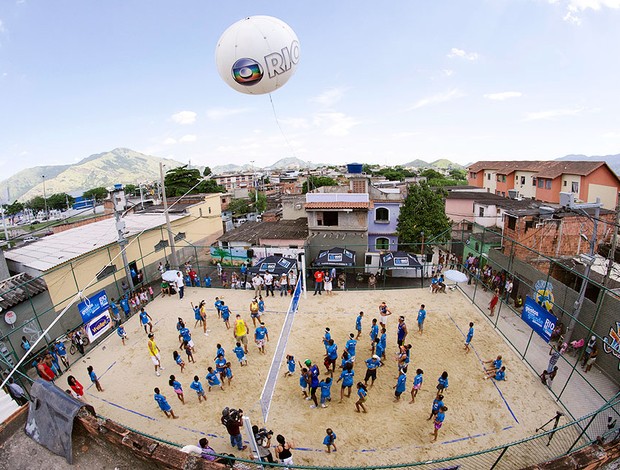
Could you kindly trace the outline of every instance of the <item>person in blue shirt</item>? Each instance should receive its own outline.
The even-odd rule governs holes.
[[[261,313],[261,314],[265,312],[265,303],[262,297],[262,296],[259,295],[258,300],[259,313]]]
[[[351,394],[351,389],[353,385],[354,372],[352,364],[347,364],[341,373],[341,374],[337,381],[339,383],[342,379],[341,392],[341,396],[340,403],[344,402],[343,401],[345,388],[348,388],[347,399]]]
[[[184,399],[184,394],[182,388],[181,383],[177,381],[174,375],[170,375],[169,380],[169,384],[177,395],[178,399],[184,404],[185,404]]]
[[[489,372],[493,372],[493,373],[498,370],[502,367],[502,356],[500,355],[499,354],[495,360],[483,361],[485,373],[485,375],[489,373]],[[491,367],[487,368],[485,364],[491,364]]]
[[[168,418],[173,417],[171,418],[175,419],[179,418],[174,414],[174,412],[164,396],[160,392],[160,388],[154,387],[154,399],[158,404],[160,408],[165,414]]]
[[[214,306],[218,315],[218,318],[221,318],[221,313],[220,309],[223,302],[218,297],[215,298]]]
[[[366,364],[367,368],[366,374],[364,380],[365,385],[367,385],[368,380],[371,379],[371,387],[373,386],[376,379],[377,368],[383,365],[378,355],[373,355],[371,358],[366,360]]]
[[[437,414],[434,421],[434,430],[433,434],[434,438],[431,442],[435,442],[437,440],[438,434],[439,429],[441,428],[445,418],[445,413],[448,409],[446,405],[442,405]]]
[[[469,329],[466,337],[465,346],[465,351],[467,354],[470,350],[470,344],[474,334],[474,323],[470,321],[469,325]]]
[[[66,369],[70,368],[69,367],[69,360],[68,362],[66,347],[63,341],[57,341],[54,346],[58,355],[63,363]]]
[[[497,381],[501,381],[505,380],[505,370],[506,370],[505,366],[503,366],[498,370],[488,371],[485,377],[485,380],[491,378],[495,379]]]
[[[351,360],[350,356],[347,350],[345,349],[342,354],[341,359],[341,363],[340,368],[343,369],[344,369],[347,364],[353,364]]]
[[[227,362],[225,367],[224,374],[224,375],[227,380],[229,387],[231,384],[231,382],[234,377],[232,370],[231,363],[229,362]]]
[[[397,329],[397,342],[398,346],[400,346],[404,345],[404,343],[405,339],[408,334],[408,330],[406,325],[404,316],[400,316],[398,320]]]
[[[375,338],[375,346],[374,350],[375,354],[376,355],[380,358],[386,357],[385,356],[385,351],[379,338]]]
[[[380,341],[383,353],[381,357],[385,359],[386,343],[387,341],[386,330],[385,328],[381,328],[381,334]]]
[[[356,351],[357,340],[354,339],[354,334],[350,332],[349,338],[350,338],[347,342],[345,346],[345,348],[349,354],[351,363],[355,361]]]
[[[147,334],[152,333],[153,327],[152,323],[152,319],[148,313],[143,309],[145,308],[141,308],[139,316],[140,316],[140,319],[141,323],[144,327],[145,333]],[[151,329],[147,332],[147,326]]]
[[[194,380],[193,381],[190,385],[190,389],[192,389],[196,391],[198,398],[199,403],[200,403],[204,400],[206,403],[206,397],[205,392],[201,383],[198,376],[194,376]]]
[[[321,389],[321,395],[320,402],[322,408],[326,408],[328,405],[326,404],[327,400],[331,402],[331,392],[332,378],[328,377],[321,381],[320,381],[319,385]]]
[[[330,328],[328,327],[326,327],[323,339],[323,343],[327,353],[327,351],[329,344],[330,339],[331,341],[331,335]]]
[[[361,337],[362,329],[362,320],[364,313],[363,311],[360,311],[356,319],[355,329],[357,330],[357,335],[355,339],[359,339],[360,335]]]
[[[194,312],[195,324],[195,328],[200,324],[202,323],[202,318],[199,306],[194,306],[193,303],[190,303],[193,311]]]
[[[423,334],[424,326],[424,322],[426,317],[426,313],[425,306],[426,305],[422,304],[420,310],[419,308],[417,319],[419,334]]]
[[[210,288],[211,286],[212,288],[212,280],[210,276],[208,275],[207,274],[204,278],[204,287]]]
[[[333,446],[333,451],[336,452],[337,450],[336,446],[335,441],[337,437],[336,435],[331,428],[327,428],[326,431],[326,435],[323,441],[323,443],[326,447],[326,451],[327,453],[331,453],[331,449]]]
[[[308,369],[304,367],[301,366],[301,361],[300,363],[300,374],[299,383],[301,391],[303,396],[306,400],[310,399],[309,394],[308,396],[307,390],[309,385],[308,378]]]
[[[395,390],[395,397],[396,397],[395,401],[397,402],[399,401],[402,394],[406,389],[406,383],[407,375],[406,377],[407,371],[407,367],[405,367],[400,370],[400,372],[399,376],[397,380],[397,384],[393,387]]]
[[[184,325],[186,324],[182,324],[182,326],[179,330],[179,341],[181,345],[184,341],[192,350],[192,352],[196,352],[195,351],[194,343],[191,337],[191,333],[189,329]]]
[[[127,320],[130,316],[131,311],[130,307],[129,302],[126,296],[124,296],[120,301],[121,308],[123,309],[126,318]]]
[[[24,351],[28,351],[31,347],[30,343],[29,342],[26,338],[25,336],[22,336],[21,346]]]
[[[180,366],[181,372],[183,372],[185,367],[185,363],[180,355],[177,350],[173,351],[173,359],[175,363]]]
[[[225,356],[225,351],[221,344],[219,343],[217,343],[216,348],[217,348],[216,353],[214,357],[214,362],[220,355]]]
[[[208,383],[208,391],[210,392],[212,387],[214,387],[219,386],[221,390],[224,390],[223,386],[219,380],[217,372],[214,371],[212,367],[208,367],[208,374],[206,375],[206,379]]]
[[[123,326],[121,325],[119,325],[117,329],[117,333],[120,338],[121,338],[122,344],[124,347],[125,345],[125,340],[127,339],[127,335],[125,330]]]
[[[101,386],[97,376],[92,366],[87,366],[87,371],[91,380],[91,381],[96,387],[96,388],[99,392],[103,392],[104,391]]]
[[[379,330],[379,328],[377,324],[377,320],[376,318],[372,320],[372,323],[369,336],[370,336],[371,342],[371,353],[375,355],[375,339],[378,338]]]
[[[355,404],[356,408],[356,412],[360,413],[360,408],[363,413],[367,413],[367,410],[364,404],[367,398],[367,388],[365,384],[361,382],[357,382],[357,391],[358,399]]]
[[[255,331],[255,341],[257,345],[260,353],[265,354],[265,341],[269,341],[268,331],[264,323],[265,322],[261,322],[259,327]]]
[[[310,399],[315,403],[309,407],[312,408],[318,408],[318,400],[316,396],[316,392],[319,386],[319,374],[320,374],[318,366],[316,364],[312,364],[311,360],[307,359],[304,364],[309,368],[308,370],[307,377],[309,378],[310,392]]]
[[[225,358],[223,354],[219,354],[215,361],[216,370],[219,374],[220,375],[220,379],[223,381],[225,377],[225,370],[227,361]]]
[[[422,369],[417,369],[416,371],[416,375],[414,378],[413,386],[411,392],[412,399],[411,399],[410,403],[414,403],[415,402],[415,398],[422,385],[423,381],[423,373],[424,373]]]
[[[233,350],[233,352],[236,356],[241,366],[247,365],[247,358],[245,354],[245,351],[241,344],[241,342],[236,342],[236,346]]]
[[[109,308],[111,309],[112,313],[112,317],[115,321],[116,323],[115,327],[116,326],[120,325],[120,311],[118,306],[115,301],[115,299],[110,300]]]
[[[330,339],[328,343],[324,364],[326,366],[327,372],[333,374],[335,371],[335,364],[338,357],[337,345],[335,343],[333,339]],[[331,371],[330,369],[331,366]]]
[[[50,356],[51,354],[52,362],[51,367],[56,376],[57,376],[61,375],[60,366],[58,361],[59,357],[54,347],[52,346],[49,350]]]
[[[223,321],[227,328],[228,329],[230,329],[230,323],[229,319],[231,313],[229,307],[225,305],[224,301],[220,301],[221,303],[219,312]]]
[[[295,371],[296,365],[295,360],[293,355],[288,355],[286,356],[287,366],[287,370],[284,375],[285,377],[292,376]]]
[[[443,400],[444,396],[440,394],[440,395],[436,396],[436,397],[433,401],[431,413],[428,419],[429,420],[433,419],[433,417],[437,415],[439,411],[444,405]]]
[[[448,381],[448,372],[444,371],[441,375],[438,380],[437,391],[437,395],[441,394],[443,391],[447,389],[449,384]]]

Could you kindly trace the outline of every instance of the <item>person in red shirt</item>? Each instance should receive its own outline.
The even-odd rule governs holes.
[[[314,295],[318,294],[321,295],[322,287],[323,285],[324,275],[323,271],[320,270],[316,270],[314,274],[315,284]]]
[[[70,375],[67,379],[68,384],[71,388],[78,398],[81,398],[84,394],[82,385],[74,376]]]
[[[51,367],[52,359],[50,355],[46,355],[44,359],[37,365],[37,369],[40,377],[49,382],[53,382],[56,377]]]

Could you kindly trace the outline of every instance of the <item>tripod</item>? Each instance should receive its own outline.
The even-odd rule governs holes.
[[[546,446],[549,446],[552,439],[555,433],[555,429],[557,428],[559,423],[560,417],[564,416],[565,415],[561,411],[557,411],[555,416],[553,417],[541,426],[542,427],[537,428],[535,432],[537,432],[541,430],[545,430],[544,428],[552,422],[554,422],[552,430],[554,431],[549,434],[549,440]]]

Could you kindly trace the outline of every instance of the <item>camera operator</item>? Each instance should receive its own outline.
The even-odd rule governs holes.
[[[227,406],[222,412],[221,422],[226,428],[230,436],[230,442],[232,447],[237,447],[241,451],[245,450],[248,446],[243,445],[243,441],[240,428],[243,424],[242,420],[243,410],[229,409]]]
[[[264,462],[265,461],[272,463],[276,463],[275,462],[272,455],[270,450],[271,444],[271,439],[273,435],[273,431],[270,430],[268,431],[264,428],[259,429],[257,425],[253,425],[252,429],[258,448],[260,460]]]

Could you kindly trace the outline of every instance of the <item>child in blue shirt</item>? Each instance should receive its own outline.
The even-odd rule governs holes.
[[[218,377],[218,374],[214,371],[212,367],[208,367],[208,373],[206,377],[207,383],[208,381],[208,389],[209,393],[211,391],[211,387],[219,386],[221,390],[224,390],[223,386],[220,381]]]
[[[422,369],[417,369],[416,371],[416,375],[414,378],[413,386],[411,392],[412,399],[411,399],[410,403],[414,403],[415,399],[416,396],[422,385],[423,381],[423,373],[424,373]]]
[[[184,396],[181,384],[176,379],[174,375],[170,375],[169,380],[169,384],[177,395],[178,399],[184,404],[185,404],[184,400]]]
[[[295,361],[294,356],[290,355],[287,355],[286,357],[288,369],[285,373],[284,375],[285,377],[293,375],[295,371],[296,365]]]
[[[127,335],[125,330],[123,326],[121,325],[119,325],[117,329],[117,333],[119,337],[120,337],[122,341],[122,345],[125,346],[125,340],[127,339]]]
[[[406,377],[407,371],[407,367],[403,367],[400,371],[400,372],[399,376],[397,380],[397,384],[394,386],[395,392],[396,402],[400,401],[400,397],[402,394],[406,389],[406,383],[407,375]]]
[[[185,367],[185,363],[177,350],[173,351],[173,358],[175,362],[176,363],[180,366],[181,370],[182,373]]]
[[[222,301],[221,300],[221,304],[219,312],[223,321],[228,329],[230,329],[230,324],[229,320],[230,316],[230,310],[228,306]]]
[[[466,338],[465,345],[464,349],[467,354],[470,350],[470,344],[474,334],[474,323],[470,321],[469,325],[469,329]]]
[[[169,419],[172,415],[173,420],[178,418],[174,413],[171,407],[164,396],[160,393],[160,389],[156,387],[154,390],[154,399],[158,404],[160,408],[165,414]]]
[[[247,359],[245,355],[245,351],[240,342],[236,342],[236,346],[233,350],[233,352],[236,356],[241,366],[247,365]]]
[[[307,392],[308,384],[308,379],[307,377],[308,373],[308,369],[303,367],[302,368],[300,363],[301,372],[300,373],[299,384],[304,398],[306,399],[310,399]]]
[[[206,403],[206,399],[205,392],[201,383],[198,376],[194,376],[194,380],[190,385],[190,389],[192,389],[196,391],[198,398],[200,404],[203,399]]]
[[[356,319],[355,330],[356,328],[357,334],[356,339],[359,339],[360,335],[361,337],[362,329],[362,320],[364,313],[363,311],[360,311],[359,314]]]
[[[336,452],[337,450],[335,443],[335,441],[337,437],[336,435],[331,428],[327,428],[326,431],[326,435],[323,441],[323,444],[327,447],[326,451],[327,453],[331,453],[331,447],[333,447],[333,451]]]
[[[361,382],[357,382],[357,391],[358,399],[355,404],[356,408],[356,412],[360,413],[360,408],[363,413],[367,413],[367,410],[364,404],[366,400],[367,396],[367,388],[365,384]]]
[[[214,305],[219,318],[221,318],[221,313],[220,309],[223,302],[218,298],[220,297],[217,297],[216,296]]]
[[[229,387],[231,384],[231,382],[234,377],[234,376],[232,372],[231,363],[229,362],[227,362],[224,370],[224,374],[228,382]]]
[[[265,304],[263,299],[262,296],[259,295],[258,302],[259,313],[264,313],[265,309]]]
[[[437,391],[437,395],[438,395],[448,388],[449,383],[448,382],[448,375],[447,371],[444,371],[438,380]]]
[[[327,407],[326,401],[331,401],[331,392],[332,378],[328,377],[322,381],[318,384],[321,390],[321,396],[320,401],[322,409]]]
[[[342,379],[341,394],[341,398],[340,402],[342,403],[344,396],[344,392],[345,388],[348,388],[348,392],[347,397],[350,397],[354,374],[353,365],[349,363],[346,365],[337,381],[339,383]]]
[[[443,400],[444,396],[440,394],[433,400],[433,401],[431,413],[429,418],[427,419],[429,420],[433,419],[434,415],[435,417],[439,411],[444,405]]]
[[[103,392],[104,391],[101,386],[99,382],[98,378],[92,366],[88,366],[87,369],[90,378],[92,383],[96,386],[96,388],[99,392]]]

